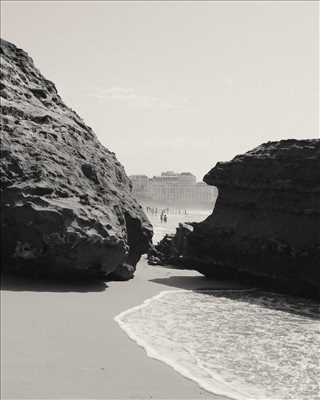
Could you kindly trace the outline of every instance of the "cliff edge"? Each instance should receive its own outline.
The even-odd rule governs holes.
[[[107,275],[113,272],[113,278],[128,279],[132,277],[140,256],[148,250],[152,236],[152,227],[140,206],[131,194],[131,183],[114,154],[101,144],[94,133],[75,112],[66,106],[58,94],[54,84],[43,77],[27,53],[5,40],[1,40],[1,82],[0,86],[2,127],[1,162],[1,199],[2,261],[6,270],[43,275],[75,273],[80,274]]]

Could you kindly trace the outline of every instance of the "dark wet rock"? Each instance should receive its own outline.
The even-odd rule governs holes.
[[[148,265],[167,265],[184,266],[184,261],[183,254],[185,253],[189,235],[193,232],[193,223],[179,223],[179,225],[176,229],[176,234],[166,234],[160,242],[154,246],[149,248],[148,255]]]
[[[133,278],[134,276],[135,269],[132,265],[124,263],[122,265],[118,266],[116,270],[109,274],[108,277],[109,280],[118,281],[125,281]]]
[[[174,240],[179,261],[186,267],[196,269],[206,276],[250,281],[253,285],[260,285],[275,290],[286,291],[320,298],[320,139],[312,140],[287,140],[266,143],[228,162],[218,163],[204,178],[205,183],[218,187],[219,194],[213,213],[202,223],[193,223],[193,233],[185,232],[184,239]]]
[[[149,249],[152,235],[152,228],[141,208],[131,194],[131,183],[114,154],[100,144],[93,131],[81,119],[78,115],[64,104],[53,83],[45,79],[35,67],[32,60],[24,51],[5,41],[1,41],[1,102],[2,128],[1,161],[2,259],[6,270],[27,274],[42,275],[76,273],[104,276],[118,269],[121,276],[127,279],[132,277],[139,257]]]

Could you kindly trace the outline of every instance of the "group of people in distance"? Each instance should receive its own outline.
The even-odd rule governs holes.
[[[154,207],[146,206],[146,212],[151,214],[154,216],[160,215],[160,221],[165,223],[168,222],[168,217],[169,213],[174,214],[182,214],[187,215],[187,210],[174,209],[170,210],[169,208],[163,208],[165,209]]]
[[[162,222],[166,223],[168,219],[167,215],[164,210],[162,210],[160,216],[160,220],[162,224]]]
[[[147,206],[146,209],[147,213],[151,213],[153,215],[160,215],[160,219],[161,223],[164,222],[166,223],[168,220],[168,218],[169,208],[162,209],[155,207],[154,208],[152,207]]]

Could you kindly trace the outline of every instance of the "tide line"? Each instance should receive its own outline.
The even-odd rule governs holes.
[[[140,305],[131,308],[117,315],[114,319],[128,336],[131,339],[136,342],[139,346],[144,348],[148,357],[156,359],[161,361],[172,367],[176,371],[185,377],[197,383],[203,389],[216,395],[220,395],[235,400],[257,400],[257,394],[253,395],[236,389],[226,382],[218,375],[213,373],[197,363],[197,360],[192,360],[196,363],[191,363],[187,366],[179,364],[174,358],[161,353],[140,337],[139,337],[129,325],[125,323],[123,319],[128,315],[144,308],[154,301],[159,299],[168,294],[177,293],[182,293],[191,292],[188,290],[180,289],[178,290],[166,290],[146,300]],[[249,290],[237,289],[216,290],[221,293],[222,291],[231,292],[243,292]],[[195,372],[200,376],[195,376]],[[196,369],[197,371],[191,372]]]

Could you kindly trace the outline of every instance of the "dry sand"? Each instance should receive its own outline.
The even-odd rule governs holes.
[[[81,285],[38,285],[5,281],[1,295],[1,324],[2,328],[1,347],[1,398],[58,399],[223,399],[201,389],[196,383],[183,377],[173,369],[160,361],[147,357],[145,351],[129,338],[113,319],[121,312],[139,304],[163,290],[182,288],[187,289],[206,287],[232,287],[222,282],[209,281],[196,272],[146,266],[145,260],[141,260],[134,279],[128,282],[108,282],[106,288],[104,284]]]

